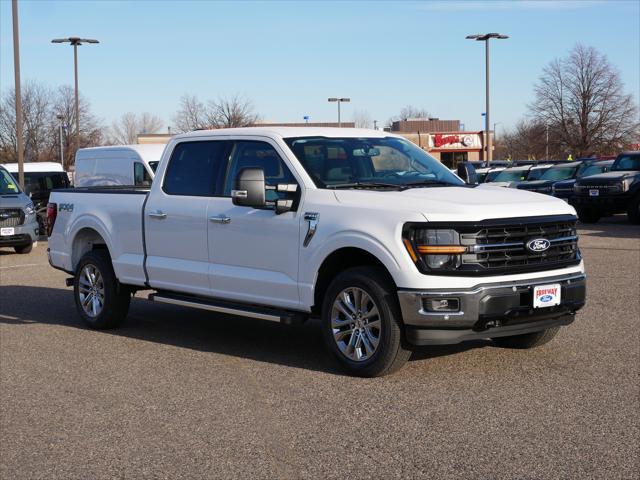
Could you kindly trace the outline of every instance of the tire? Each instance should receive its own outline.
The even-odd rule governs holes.
[[[74,297],[77,310],[84,323],[91,329],[108,329],[117,327],[123,322],[127,315],[131,298],[131,294],[129,290],[120,286],[116,278],[108,252],[104,250],[95,250],[86,253],[81,259],[77,267],[74,282]],[[97,303],[92,299],[97,297]],[[86,302],[86,307],[82,305]]]
[[[541,346],[551,341],[557,334],[560,328],[559,325],[539,332],[535,332],[521,335],[501,337],[497,337],[492,339],[495,344],[503,348],[524,349],[529,349]]]
[[[630,223],[635,224],[640,224],[640,193],[632,198],[627,211],[627,216]]]
[[[19,254],[28,254],[32,251],[34,243],[30,243],[30,244],[23,246],[18,246],[14,247],[15,252]]]
[[[328,349],[344,370],[352,375],[364,377],[376,377],[393,373],[402,367],[413,353],[404,338],[400,311],[395,288],[382,268],[370,267],[356,267],[340,273],[330,284],[326,292],[322,307],[321,319],[323,336]],[[356,317],[349,317],[346,313],[355,313]]]
[[[602,215],[599,211],[589,209],[585,208],[582,208],[577,210],[579,220],[583,223],[597,223],[600,219]]]

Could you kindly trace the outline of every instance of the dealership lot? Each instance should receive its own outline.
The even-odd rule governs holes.
[[[134,300],[127,324],[116,331],[100,332],[85,329],[77,317],[70,289],[64,286],[65,274],[47,266],[45,241],[27,256],[0,250],[0,478],[315,478],[319,477],[448,478],[638,478],[640,432],[640,334],[640,229],[619,216],[579,230],[588,277],[588,302],[573,325],[566,328],[547,346],[531,351],[504,350],[483,341],[447,347],[421,348],[397,375],[375,379],[344,377],[327,357],[315,321],[297,328]]]

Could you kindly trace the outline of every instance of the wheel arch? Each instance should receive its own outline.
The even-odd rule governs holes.
[[[71,262],[73,270],[75,271],[80,260],[87,252],[94,250],[101,249],[106,250],[110,257],[111,255],[106,241],[103,237],[97,230],[91,227],[82,227],[74,235],[71,246]]]
[[[315,280],[313,293],[314,303],[311,310],[315,314],[319,314],[324,295],[332,280],[340,272],[350,268],[361,266],[371,266],[380,268],[385,274],[390,282],[395,286],[396,284],[393,277],[385,264],[375,255],[361,248],[355,247],[343,247],[335,250],[325,257],[319,269]]]

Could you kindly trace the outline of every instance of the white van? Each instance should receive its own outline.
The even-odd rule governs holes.
[[[145,144],[143,145],[123,145],[87,148],[78,150],[75,161],[75,187],[128,185],[145,186],[151,185],[155,170],[165,148],[165,144]]]

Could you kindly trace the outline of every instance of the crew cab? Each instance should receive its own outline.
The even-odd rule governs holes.
[[[576,178],[569,179],[556,182],[552,185],[552,195],[570,203],[574,193],[574,185],[578,179],[606,172],[610,169],[613,164],[613,160],[606,160],[602,161],[585,162],[581,168],[578,171]]]
[[[317,316],[330,354],[352,375],[380,376],[399,369],[417,345],[451,344],[474,339],[491,339],[504,347],[529,348],[549,342],[561,326],[570,324],[585,301],[585,275],[575,227],[577,219],[573,207],[553,197],[503,188],[480,189],[470,186],[415,144],[387,132],[360,129],[258,127],[194,132],[172,137],[163,154],[150,189],[138,187],[95,187],[53,192],[49,209],[49,260],[52,266],[68,273],[79,315],[90,328],[114,328],[126,317],[132,293],[145,290],[152,301],[285,323],[298,323]]]
[[[640,151],[624,152],[617,156],[613,164],[608,172],[583,178],[577,180],[574,186],[574,195],[571,199],[571,203],[576,207],[580,220],[586,223],[593,223],[598,221],[602,216],[620,213],[626,213],[630,222],[636,224],[640,224]]]

